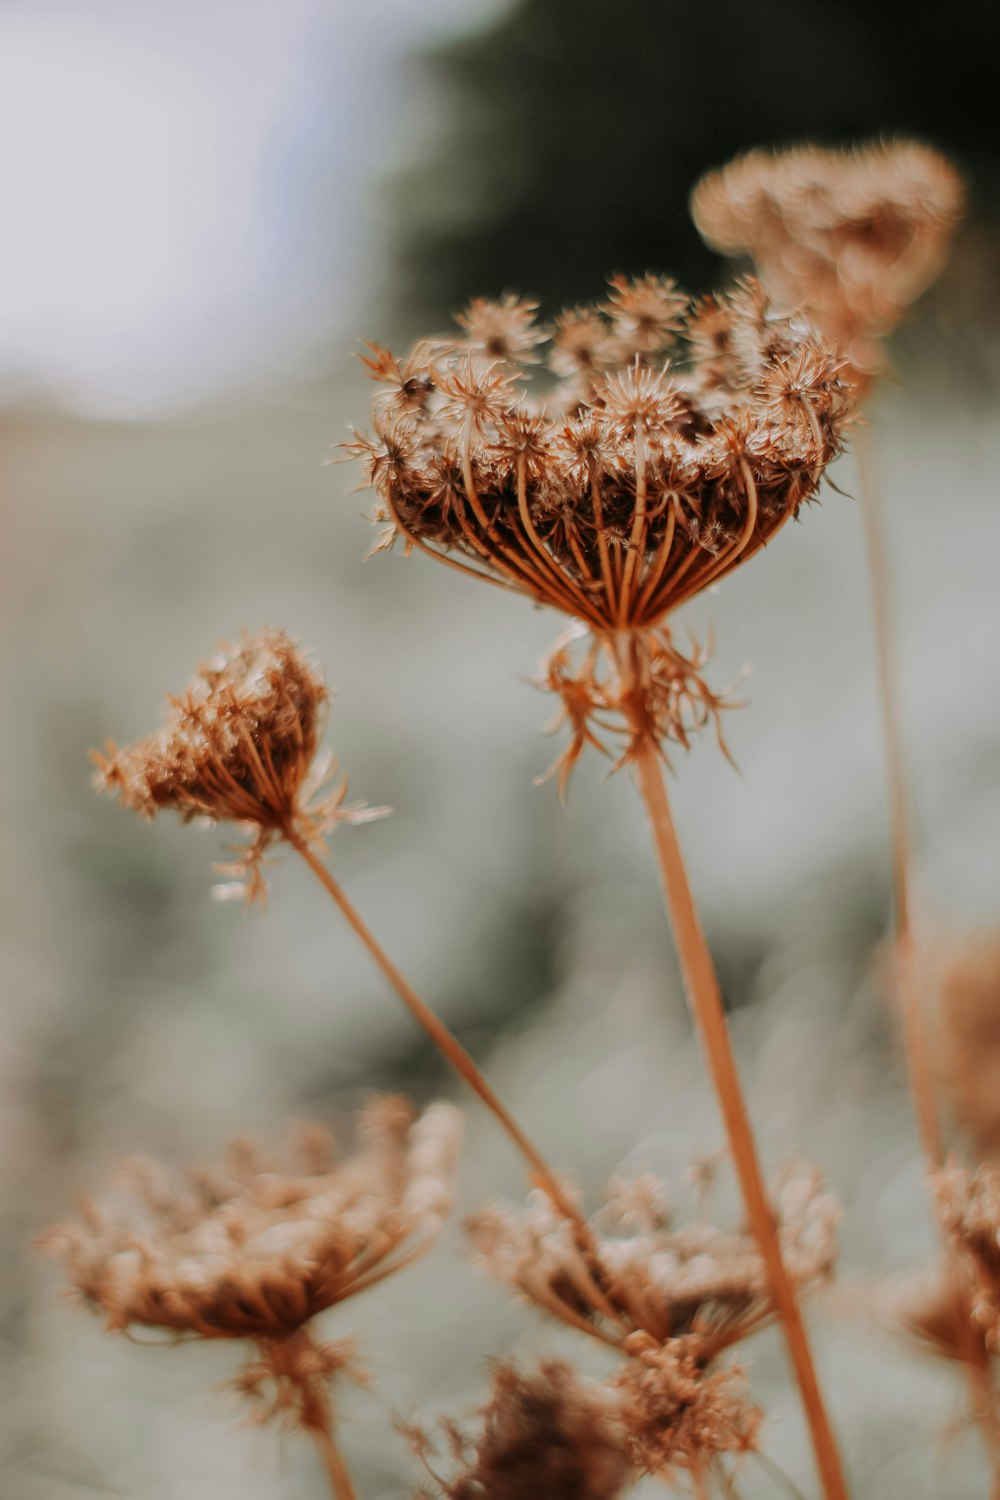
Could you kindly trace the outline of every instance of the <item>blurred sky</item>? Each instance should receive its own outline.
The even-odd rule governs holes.
[[[499,10],[490,0],[180,0],[5,0],[0,9],[0,175],[5,213],[0,246],[0,393],[18,399],[34,397],[108,417],[160,413],[261,379],[304,369],[336,328],[351,320],[373,228],[369,177],[414,147],[414,122],[402,60],[406,50]]]

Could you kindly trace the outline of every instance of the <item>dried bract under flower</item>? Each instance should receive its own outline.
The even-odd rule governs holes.
[[[78,1219],[50,1230],[43,1243],[63,1259],[70,1284],[113,1330],[160,1328],[178,1336],[252,1340],[259,1351],[240,1382],[249,1392],[269,1378],[278,1393],[291,1388],[313,1399],[326,1374],[351,1362],[343,1345],[318,1345],[305,1331],[310,1319],[408,1265],[433,1244],[450,1210],[461,1119],[452,1105],[435,1104],[418,1120],[405,1100],[390,1097],[375,1100],[360,1115],[358,1150],[338,1161],[329,1134],[312,1128],[300,1133],[287,1152],[274,1161],[244,1141],[236,1144],[220,1167],[173,1176],[146,1162],[122,1171],[101,1203],[85,1203]]]
[[[345,803],[347,780],[323,790],[336,768],[332,758],[316,757],[330,691],[300,649],[279,629],[267,629],[244,636],[239,646],[226,646],[202,665],[184,694],[170,698],[164,727],[140,741],[121,749],[110,741],[103,754],[94,753],[100,787],[117,795],[124,806],[149,817],[167,808],[187,821],[199,817],[245,824],[250,831],[249,843],[226,873],[247,878],[246,894],[252,899],[265,891],[260,865],[271,842],[282,837],[314,843],[340,821],[364,822],[389,810]]]
[[[528,1374],[502,1363],[495,1371],[489,1400],[480,1411],[479,1429],[474,1435],[451,1423],[447,1428],[447,1441],[459,1471],[450,1479],[437,1474],[435,1440],[421,1431],[411,1431],[411,1439],[433,1481],[433,1488],[422,1487],[420,1496],[437,1495],[447,1500],[578,1500],[613,1500],[623,1492],[629,1477],[622,1428],[616,1420],[616,1402],[599,1383],[582,1379],[567,1362],[550,1360]]]
[[[769,293],[785,308],[803,308],[818,329],[843,353],[861,383],[880,371],[885,358],[879,343],[941,271],[965,200],[961,179],[948,161],[931,149],[912,142],[896,141],[840,151],[807,146],[777,153],[755,151],[706,176],[695,189],[691,202],[694,219],[707,242],[727,255],[748,254]]]

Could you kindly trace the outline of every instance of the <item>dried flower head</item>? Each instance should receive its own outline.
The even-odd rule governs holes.
[[[847,407],[835,360],[806,328],[771,316],[763,300],[741,291],[714,304],[730,354],[704,356],[704,309],[691,312],[671,281],[651,276],[631,282],[616,276],[608,304],[565,316],[556,326],[553,361],[557,377],[542,412],[516,384],[525,374],[522,340],[515,336],[534,303],[475,304],[462,320],[470,339],[421,347],[405,365],[420,359],[436,394],[402,423],[397,410],[398,363],[380,350],[369,366],[391,389],[375,401],[375,434],[348,446],[364,460],[388,521],[405,540],[577,617],[599,632],[643,631],[754,553],[815,493],[823,470],[838,449]],[[791,413],[772,394],[784,371],[796,394]],[[453,475],[445,496],[439,483],[443,466]],[[484,328],[507,330],[487,339]]]
[[[252,899],[265,893],[261,865],[269,845],[279,838],[307,844],[321,839],[340,821],[359,823],[384,815],[389,809],[346,803],[347,778],[331,789],[327,783],[337,768],[333,759],[316,755],[330,694],[319,674],[301,651],[280,629],[266,629],[244,636],[238,647],[227,645],[200,666],[194,680],[180,696],[170,698],[163,728],[124,749],[109,741],[103,754],[94,752],[99,787],[117,795],[124,806],[150,818],[164,808],[178,813],[185,822],[197,817],[246,824],[250,840],[228,872],[247,880],[246,894]]]
[[[285,1151],[273,1159],[245,1140],[235,1144],[220,1167],[172,1176],[154,1164],[138,1163],[121,1171],[104,1201],[83,1203],[79,1218],[50,1230],[42,1243],[64,1261],[69,1282],[90,1308],[104,1316],[108,1330],[162,1329],[178,1337],[249,1340],[256,1351],[239,1379],[240,1388],[259,1397],[270,1387],[272,1411],[286,1410],[305,1427],[321,1425],[327,1413],[327,1384],[331,1374],[355,1368],[351,1343],[322,1344],[307,1328],[313,1318],[403,1268],[432,1246],[450,1210],[461,1119],[452,1105],[435,1104],[418,1119],[405,1100],[388,1097],[374,1100],[359,1117],[359,1149],[338,1161],[330,1134],[313,1127],[300,1131]]]
[[[652,1173],[612,1180],[604,1207],[591,1222],[586,1244],[544,1196],[535,1193],[523,1210],[495,1205],[481,1211],[467,1223],[474,1250],[487,1271],[547,1313],[622,1350],[633,1333],[646,1335],[657,1345],[684,1336],[703,1365],[774,1318],[768,1273],[754,1237],[747,1231],[726,1232],[702,1220],[677,1224],[665,1184]],[[838,1207],[814,1169],[797,1166],[786,1169],[774,1186],[772,1199],[784,1263],[795,1287],[802,1292],[828,1279],[833,1271]]]
[[[974,1282],[971,1303],[973,1325],[985,1340],[992,1354],[1000,1353],[1000,1167],[987,1163],[972,1172],[950,1163],[935,1173],[933,1179],[934,1199],[939,1222],[955,1253],[957,1263],[971,1266]]]
[[[506,1364],[497,1365],[488,1402],[481,1409],[476,1433],[449,1422],[445,1434],[457,1471],[451,1479],[436,1473],[436,1442],[418,1429],[410,1431],[413,1442],[434,1484],[418,1493],[438,1495],[447,1500],[577,1500],[613,1500],[623,1492],[629,1477],[621,1427],[616,1421],[616,1403],[603,1385],[582,1379],[567,1362],[549,1360],[527,1375]]]
[[[939,1072],[953,1114],[980,1158],[996,1159],[1000,1151],[1000,934],[988,932],[943,944],[930,960],[938,1002],[937,1028]]]
[[[681,1337],[662,1344],[643,1333],[635,1333],[625,1342],[629,1359],[609,1382],[620,1398],[621,1419],[626,1435],[626,1451],[631,1467],[640,1473],[657,1475],[669,1480],[677,1469],[705,1479],[721,1454],[739,1455],[756,1450],[763,1413],[748,1400],[739,1368],[706,1372],[697,1339]]]
[[[426,345],[404,364],[411,377],[419,359],[435,391],[415,410],[399,411],[399,364],[380,350],[368,366],[389,389],[374,401],[373,435],[359,435],[347,450],[361,459],[380,501],[376,519],[386,523],[377,551],[397,537],[471,575],[517,590],[574,618],[593,634],[599,650],[576,671],[561,657],[556,673],[568,720],[590,726],[603,715],[622,727],[627,743],[648,734],[686,744],[691,728],[715,719],[720,700],[704,690],[697,665],[674,646],[666,620],[674,610],[756,554],[817,492],[824,469],[839,450],[850,405],[835,356],[803,325],[773,316],[760,290],[748,282],[728,297],[691,308],[668,278],[649,276],[632,281],[614,277],[607,303],[564,315],[555,325],[544,406],[524,386],[527,303],[475,304],[463,320],[468,339]]]
[[[707,243],[728,255],[748,254],[769,293],[785,308],[803,308],[819,331],[845,356],[860,383],[878,373],[885,361],[880,342],[941,271],[964,203],[963,184],[951,164],[935,151],[912,142],[898,141],[832,151],[810,146],[774,153],[755,150],[702,179],[692,195],[692,214]]]

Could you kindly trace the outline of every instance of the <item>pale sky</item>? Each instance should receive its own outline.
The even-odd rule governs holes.
[[[491,6],[488,0],[141,0],[0,0],[0,397],[35,396],[106,415],[154,414],[306,365],[361,301],[369,244],[372,181],[407,151],[404,50],[456,25],[474,25]]]

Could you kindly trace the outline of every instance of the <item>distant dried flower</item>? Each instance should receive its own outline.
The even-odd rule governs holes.
[[[592,632],[599,649],[575,676],[563,656],[555,673],[568,687],[566,717],[576,723],[589,691],[595,712],[618,721],[627,746],[648,733],[686,744],[690,727],[714,719],[721,700],[704,689],[697,666],[672,643],[667,616],[757,553],[818,489],[824,469],[839,450],[850,404],[833,356],[807,327],[772,315],[760,290],[743,284],[731,296],[691,308],[670,279],[649,276],[632,281],[615,276],[606,304],[565,314],[555,325],[550,365],[558,378],[544,390],[545,405],[519,387],[538,340],[526,321],[535,305],[507,299],[496,307],[475,303],[463,319],[469,340],[423,347],[425,368],[436,394],[403,415],[398,402],[402,367],[412,381],[417,352],[402,366],[381,350],[370,367],[389,389],[375,401],[374,436],[359,435],[347,450],[362,460],[379,500],[377,519],[388,523],[377,550],[390,545],[393,534],[463,571],[519,591],[572,617]]]
[[[669,1479],[675,1470],[686,1471],[705,1479],[720,1454],[740,1455],[756,1450],[763,1413],[749,1402],[742,1387],[741,1370],[727,1369],[706,1373],[698,1339],[689,1337],[674,1338],[662,1345],[644,1333],[635,1333],[625,1342],[629,1359],[608,1383],[619,1395],[629,1463],[637,1471]]]
[[[346,803],[347,781],[321,794],[337,766],[331,757],[315,757],[330,695],[321,678],[298,647],[281,630],[269,629],[245,635],[238,646],[225,645],[198,669],[195,679],[180,697],[171,697],[163,728],[122,750],[109,741],[103,754],[94,753],[100,787],[117,795],[124,806],[150,818],[166,808],[187,821],[197,817],[246,824],[250,841],[226,872],[247,880],[245,892],[251,900],[266,891],[260,867],[270,843],[282,838],[308,844],[320,840],[339,822],[360,823],[385,814],[389,809]]]
[[[405,1100],[386,1097],[371,1102],[360,1116],[358,1151],[337,1161],[329,1133],[312,1128],[301,1131],[285,1154],[273,1160],[245,1141],[236,1143],[220,1167],[172,1176],[150,1162],[121,1170],[105,1201],[83,1203],[79,1218],[50,1230],[42,1243],[64,1261],[69,1282],[89,1307],[103,1315],[109,1330],[125,1332],[138,1327],[162,1329],[177,1337],[248,1340],[255,1349],[237,1384],[259,1401],[270,1391],[268,1414],[285,1413],[306,1429],[326,1428],[329,1418],[328,1381],[339,1372],[359,1375],[352,1342],[318,1342],[308,1327],[313,1318],[406,1266],[432,1246],[449,1212],[461,1120],[452,1105],[435,1104],[418,1120]]]
[[[702,1220],[676,1225],[666,1186],[652,1173],[616,1179],[609,1185],[607,1202],[591,1223],[586,1245],[543,1196],[536,1193],[522,1210],[491,1205],[470,1219],[467,1226],[478,1261],[492,1275],[552,1316],[621,1350],[633,1333],[643,1333],[659,1344],[684,1336],[704,1365],[775,1317],[768,1273],[754,1237],[746,1231],[725,1232]],[[789,1167],[775,1183],[772,1200],[783,1260],[791,1280],[800,1293],[828,1279],[833,1272],[838,1206],[813,1168]]]
[[[937,1030],[939,1073],[952,1112],[980,1158],[996,1159],[1000,1153],[1000,934],[991,932],[945,942],[929,955],[929,968],[937,995]]]
[[[971,1301],[973,1323],[992,1353],[1000,1354],[1000,1168],[990,1163],[970,1171],[952,1163],[933,1174],[932,1184],[937,1214],[943,1230],[954,1249],[957,1264],[971,1264],[974,1283]]]
[[[623,1492],[629,1476],[620,1425],[616,1421],[616,1402],[601,1384],[581,1378],[567,1362],[549,1360],[527,1375],[504,1363],[495,1369],[490,1397],[479,1413],[479,1429],[475,1434],[449,1423],[446,1435],[458,1472],[450,1480],[440,1476],[431,1462],[437,1447],[430,1435],[416,1430],[414,1443],[434,1484],[418,1493],[439,1495],[445,1500],[613,1500]]]
[[[941,270],[965,200],[962,183],[951,164],[932,149],[907,141],[898,141],[834,151],[810,146],[774,153],[755,150],[702,179],[691,198],[694,219],[707,242],[727,255],[748,254],[769,294],[786,309],[804,309],[818,330],[844,355],[861,383],[878,373],[884,362],[881,341]]]

